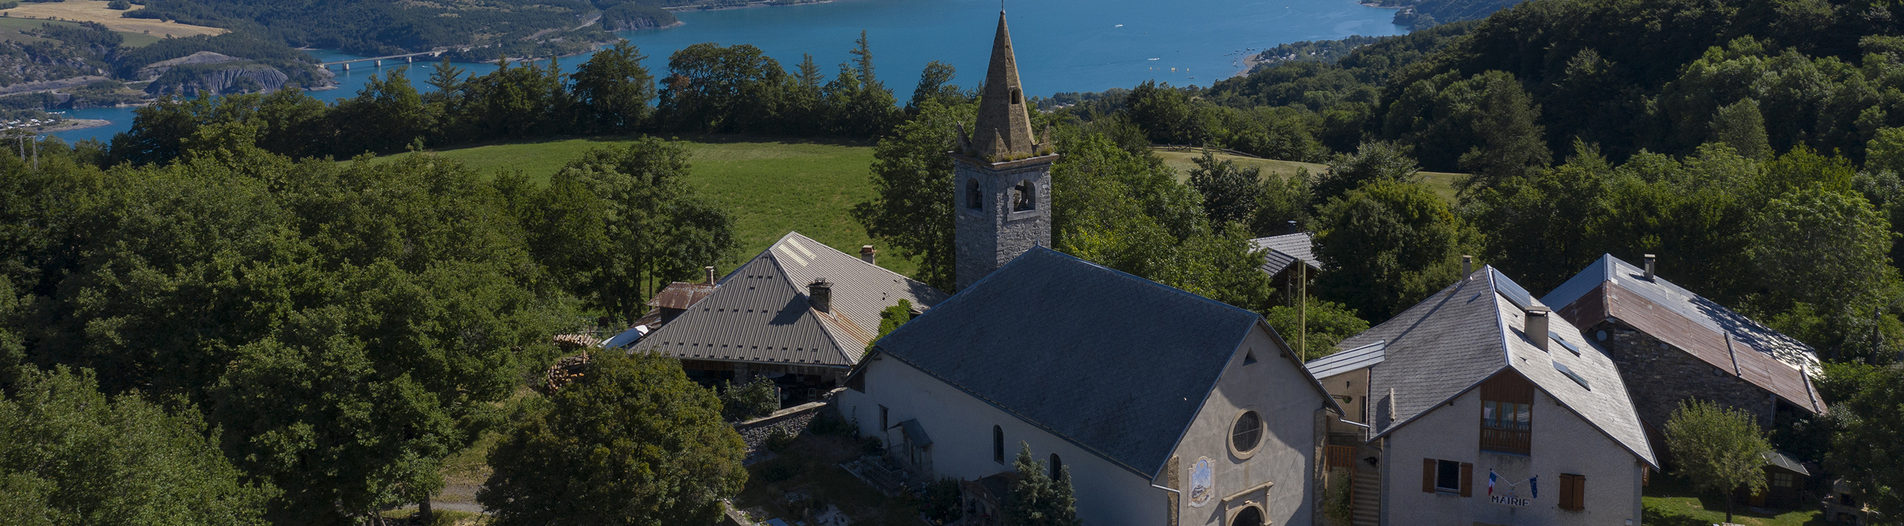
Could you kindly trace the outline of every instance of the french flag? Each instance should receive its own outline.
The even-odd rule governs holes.
[[[1487,490],[1489,497],[1493,495],[1495,485],[1497,477],[1493,469],[1489,469]]]

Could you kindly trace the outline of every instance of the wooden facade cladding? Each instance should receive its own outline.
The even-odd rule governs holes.
[[[1516,373],[1504,371],[1483,382],[1479,387],[1482,404],[1480,431],[1480,449],[1486,451],[1526,455],[1531,453],[1532,419],[1531,413],[1535,387],[1531,382]]]

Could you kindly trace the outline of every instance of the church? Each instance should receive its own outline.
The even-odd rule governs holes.
[[[1342,412],[1261,315],[1051,250],[1050,168],[1058,156],[1047,140],[1034,139],[1005,19],[1002,11],[973,134],[961,137],[955,160],[956,280],[961,290],[879,341],[848,377],[835,406],[863,437],[875,438],[916,481],[954,479],[966,482],[969,524],[1001,521],[997,507],[973,506],[972,492],[1002,493],[1021,449],[1072,486],[1079,518],[1086,524],[1238,525],[1311,524],[1320,519],[1319,456],[1327,423]],[[1005,495],[994,494],[980,501],[1001,502]]]

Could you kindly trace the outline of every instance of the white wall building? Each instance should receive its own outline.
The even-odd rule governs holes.
[[[1382,324],[1342,342],[1339,347],[1356,350],[1309,363],[1334,395],[1362,400],[1360,420],[1370,425],[1368,448],[1379,456],[1379,525],[1631,525],[1641,521],[1641,487],[1644,470],[1658,466],[1612,359],[1563,320],[1552,321],[1548,308],[1490,266],[1476,272]]]
[[[1317,457],[1325,423],[1340,411],[1259,315],[1042,248],[1035,248],[887,336],[850,379],[837,407],[866,436],[882,438],[892,455],[924,478],[979,479],[1011,470],[1023,443],[1038,461],[1067,468],[1084,524],[1215,525],[1313,524],[1317,519]]]

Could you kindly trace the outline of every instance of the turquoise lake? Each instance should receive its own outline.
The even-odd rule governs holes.
[[[1405,31],[1391,22],[1394,10],[1363,6],[1352,0],[1207,0],[1180,3],[1139,0],[1041,0],[1008,3],[1009,21],[1021,73],[1029,95],[1130,88],[1148,79],[1177,86],[1209,84],[1244,71],[1244,59],[1264,49],[1287,42],[1340,38],[1352,35],[1391,36]],[[841,0],[822,4],[676,13],[683,24],[673,28],[622,33],[648,57],[643,64],[658,78],[666,75],[668,55],[688,45],[704,42],[755,45],[792,71],[804,54],[812,54],[830,79],[844,61],[862,29],[868,33],[878,78],[902,101],[908,98],[925,64],[935,59],[953,65],[959,73],[955,83],[970,89],[982,80],[999,8],[989,0]],[[113,125],[50,134],[66,140],[107,139],[131,126],[132,107],[67,111],[67,117],[111,120]],[[350,72],[337,72],[338,88],[312,92],[325,102],[354,95],[371,75],[399,68],[388,62],[380,69],[357,63]],[[410,64],[407,76],[423,90],[434,64]],[[478,76],[494,69],[493,64],[458,64]],[[319,50],[311,53],[324,62],[352,55]],[[565,71],[587,60],[587,55],[561,58]]]

